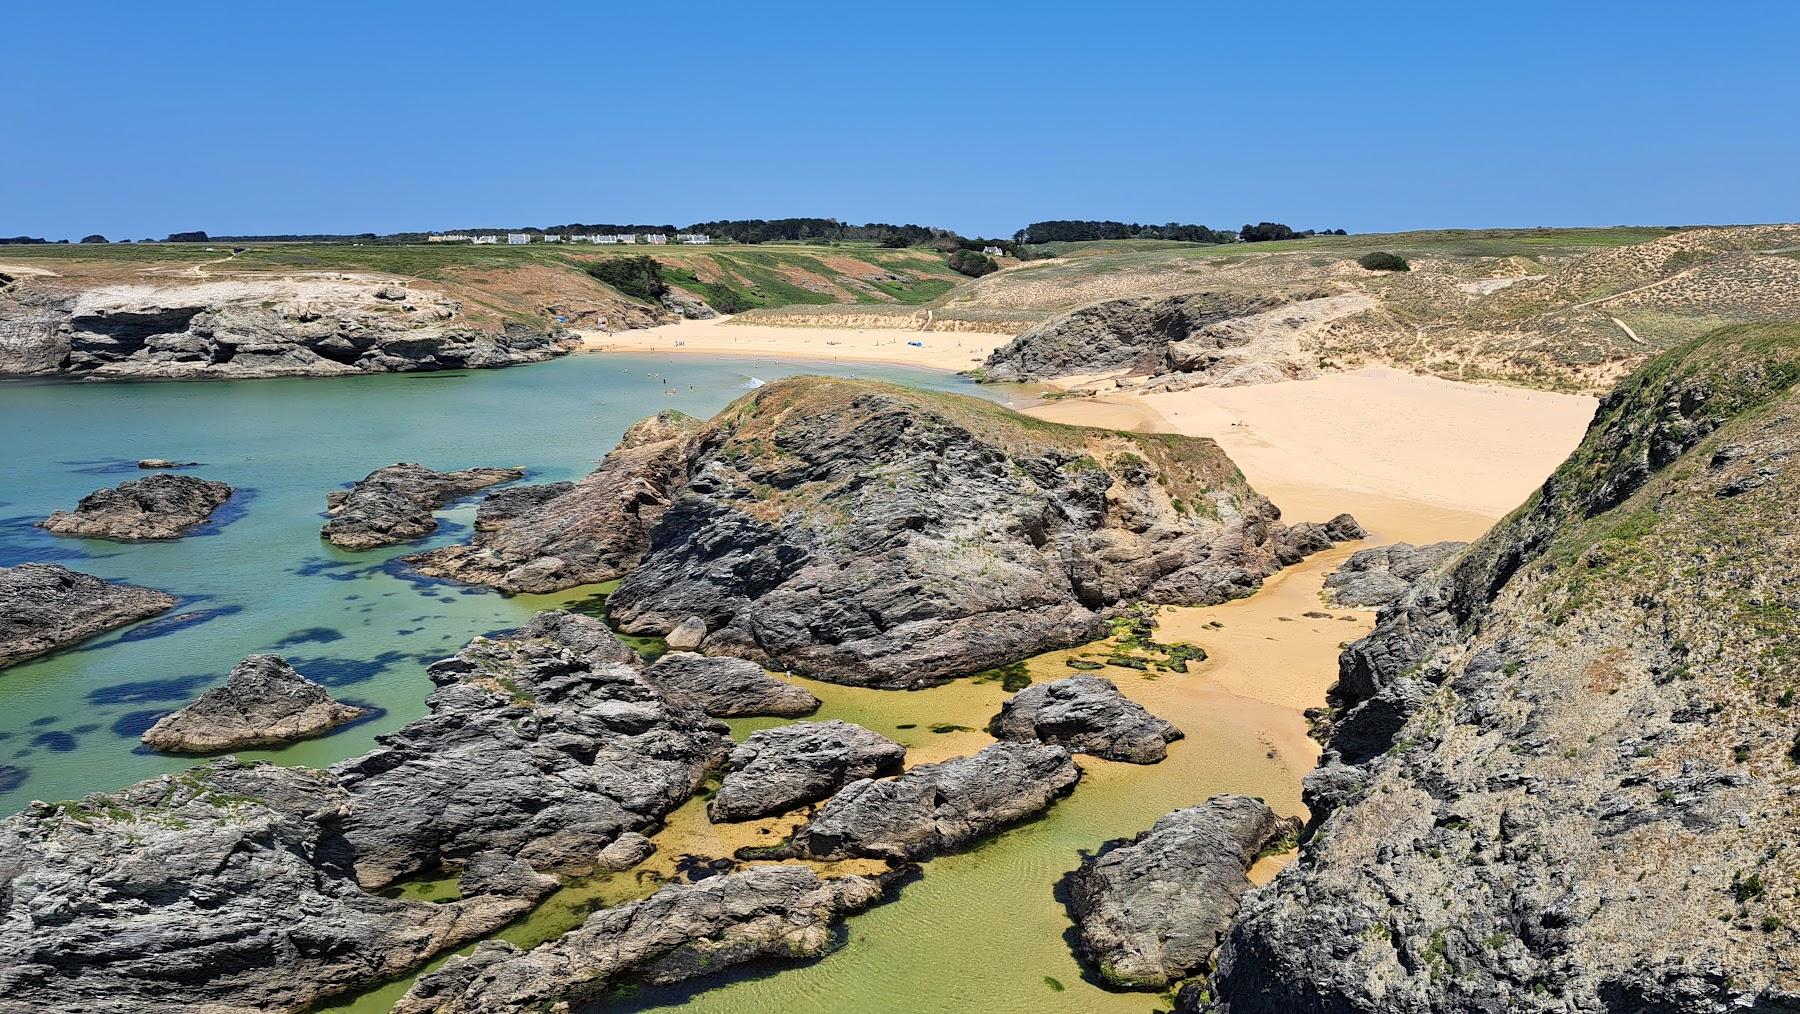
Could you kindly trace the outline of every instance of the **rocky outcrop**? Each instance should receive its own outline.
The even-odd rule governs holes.
[[[420,465],[402,462],[376,470],[347,489],[327,493],[329,519],[320,532],[325,540],[343,549],[361,550],[423,538],[438,526],[432,512],[450,501],[493,485],[523,477],[522,468],[477,468],[441,473]]]
[[[899,773],[906,755],[904,746],[860,726],[839,720],[818,722],[799,722],[756,732],[732,751],[721,787],[708,803],[708,816],[715,822],[738,821],[779,814],[825,799],[850,782]]]
[[[364,709],[335,702],[325,687],[303,677],[278,655],[251,655],[235,666],[224,685],[210,690],[192,704],[162,718],[141,736],[143,744],[163,752],[199,754],[278,745],[322,734],[363,715]]]
[[[672,409],[633,425],[597,470],[579,482],[520,487],[491,493],[478,512],[474,541],[414,556],[408,561],[428,575],[493,586],[509,592],[546,592],[616,579],[635,567],[649,547],[649,531],[662,517],[678,485],[684,480],[688,442],[701,422]]]
[[[861,779],[842,788],[793,836],[789,851],[800,857],[828,860],[862,857],[898,861],[922,860],[967,846],[987,836],[1037,815],[1073,789],[1081,774],[1065,748],[1043,744],[999,743],[966,757],[915,767],[892,779]]]
[[[1400,543],[1374,547],[1357,552],[1325,579],[1325,591],[1330,600],[1341,606],[1368,608],[1384,606],[1396,600],[1420,577],[1467,547],[1465,542],[1445,541],[1422,546]]]
[[[714,877],[692,884],[671,884],[644,900],[598,911],[579,928],[526,952],[501,940],[481,943],[470,956],[453,958],[440,970],[422,977],[393,1009],[398,1014],[507,1014],[529,1010],[561,1010],[601,1001],[618,988],[637,984],[666,985],[703,977],[748,962],[762,960],[792,961],[818,957],[835,947],[833,928],[846,916],[874,904],[883,895],[881,882],[856,875],[824,880],[809,868],[779,865]]]
[[[176,604],[177,598],[162,592],[130,585],[116,584],[54,564],[28,563],[0,569],[0,668],[71,645],[99,633],[163,612]]]
[[[57,511],[38,525],[56,534],[123,541],[175,539],[206,520],[235,493],[230,485],[186,475],[156,474],[84,495],[73,512]]]
[[[1362,293],[1327,295],[1322,291],[1269,310],[1211,323],[1184,339],[1169,342],[1155,379],[1146,385],[1152,389],[1177,390],[1198,387],[1233,387],[1315,378],[1320,371],[1320,352],[1335,322],[1377,308],[1377,300]]]
[[[1167,756],[1167,744],[1183,737],[1180,730],[1123,695],[1111,680],[1084,675],[1026,687],[1004,703],[1001,711],[989,724],[988,731],[998,739],[1021,741],[1036,740],[1107,759],[1142,764],[1156,763]]]
[[[687,652],[668,652],[657,659],[644,671],[644,677],[676,704],[698,710],[714,717],[772,716],[795,717],[810,714],[818,709],[821,701],[811,692],[773,677],[756,664],[735,658],[705,656]]]
[[[732,745],[724,726],[668,701],[637,669],[616,661],[619,646],[600,621],[567,613],[545,613],[511,636],[476,639],[456,657],[432,665],[427,673],[438,688],[427,701],[430,715],[378,739],[379,749],[332,767],[354,803],[342,824],[341,838],[360,881],[373,888],[489,850],[524,859],[540,871],[592,868],[599,853],[626,832],[642,832],[689,798],[725,759]]]
[[[1792,521],[1800,476],[1782,464],[1800,450],[1800,328],[1783,325],[1726,329],[1649,362],[1604,400],[1581,446],[1519,510],[1382,610],[1375,632],[1346,652],[1327,723],[1325,765],[1307,783],[1314,824],[1298,858],[1267,887],[1248,894],[1222,952],[1211,993],[1234,1014],[1338,1012],[1791,1010],[1800,1004],[1791,962],[1800,902],[1789,887],[1800,874],[1800,797],[1794,790],[1793,646],[1800,642],[1800,548]],[[1720,492],[1767,467],[1776,469],[1767,483],[1731,498]]]
[[[1260,852],[1274,841],[1298,833],[1298,819],[1280,820],[1261,800],[1239,795],[1223,795],[1161,817],[1149,830],[1129,840],[1111,843],[1068,877],[1068,905],[1075,924],[1078,955],[1112,987],[1158,991],[1204,969],[1237,912],[1240,898],[1251,886],[1246,874]]]
[[[769,668],[845,683],[897,688],[928,685],[1101,636],[1107,612],[1132,599],[1207,605],[1250,593],[1265,575],[1338,537],[1361,536],[1352,520],[1289,528],[1211,441],[1170,435],[1144,435],[1058,425],[1025,417],[987,401],[863,381],[805,376],[772,383],[735,403],[681,444],[679,471],[666,491],[672,501],[649,531],[648,549],[608,601],[609,616],[629,633],[666,635],[696,616],[706,628],[697,647],[706,654],[739,656]]]
[[[296,1011],[353,987],[404,973],[435,954],[490,933],[524,912],[556,883],[520,863],[493,854],[473,857],[464,871],[461,899],[438,904],[383,898],[366,892],[342,869],[320,860],[351,801],[335,779],[322,772],[262,764],[244,765],[229,758],[177,775],[162,775],[119,792],[61,804],[37,803],[0,823],[0,868],[5,904],[0,907],[0,1007],[21,1011],[81,1011],[102,1014],[208,1011]]]
[[[21,279],[0,288],[0,374],[61,374],[93,379],[234,379],[285,376],[320,376],[504,366],[539,361],[567,353],[577,342],[572,336],[510,323],[494,332],[467,321],[461,303],[438,292],[367,278],[322,275],[103,286],[77,291],[40,279]]]

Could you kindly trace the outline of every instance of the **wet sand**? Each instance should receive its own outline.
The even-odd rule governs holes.
[[[874,362],[931,368],[955,372],[978,366],[992,351],[1011,340],[1010,336],[973,332],[921,332],[913,330],[886,329],[789,327],[728,323],[729,317],[702,321],[683,321],[658,327],[619,332],[581,331],[582,351],[698,354],[710,356],[754,356],[808,360]]]

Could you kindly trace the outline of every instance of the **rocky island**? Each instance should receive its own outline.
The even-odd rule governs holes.
[[[198,754],[280,745],[321,734],[364,715],[364,709],[335,702],[324,687],[304,677],[278,655],[251,655],[235,666],[224,685],[208,691],[192,704],[162,718],[141,736],[144,745],[163,752]]]
[[[432,512],[448,502],[490,486],[520,478],[525,472],[517,468],[476,468],[442,473],[416,464],[402,462],[380,468],[353,484],[348,490],[334,490],[327,495],[329,519],[321,530],[322,538],[341,549],[360,550],[410,541],[426,536],[438,526]]]
[[[113,583],[54,564],[27,563],[12,567],[0,567],[0,668],[74,644],[105,631],[172,609],[178,600],[165,592],[129,585]]]
[[[100,489],[82,498],[73,512],[56,511],[38,525],[56,534],[125,541],[176,539],[205,521],[235,493],[230,485],[186,475],[158,474],[125,482],[113,488]]]

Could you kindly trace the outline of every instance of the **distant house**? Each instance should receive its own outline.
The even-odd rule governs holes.
[[[440,234],[438,235],[430,235],[426,238],[428,242],[469,242],[472,238],[466,234]]]
[[[632,245],[637,243],[639,238],[637,234],[616,234],[613,238],[615,242],[621,244]]]
[[[646,235],[647,243],[654,245],[663,245],[668,242],[668,238],[665,234],[655,233],[651,233]]]
[[[701,234],[690,233],[686,234],[677,234],[675,238],[677,243],[684,244],[708,244],[712,241],[710,235],[706,234]]]
[[[542,242],[547,243],[559,243],[564,241],[565,237],[561,235],[549,234],[542,235]]]
[[[1000,247],[989,245],[982,250],[983,254],[989,256],[996,257],[1005,255],[1005,251]]]
[[[489,245],[498,243],[498,237],[494,235],[477,235],[472,238],[471,243],[478,245]]]
[[[529,244],[531,240],[531,234],[508,234],[507,241],[509,245],[522,245]]]

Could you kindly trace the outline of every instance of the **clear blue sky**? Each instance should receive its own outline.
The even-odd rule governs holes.
[[[1258,220],[1361,231],[1447,226],[1656,224],[1800,220],[1800,2],[1240,3],[818,3],[704,2],[160,3],[60,1],[9,5],[4,19],[7,95],[0,144],[0,234],[136,238],[195,228],[224,233],[393,231],[587,221],[685,224],[702,219],[807,215],[940,225],[992,236],[1047,217],[1195,222],[1227,228]]]

